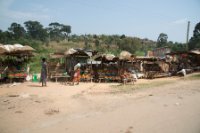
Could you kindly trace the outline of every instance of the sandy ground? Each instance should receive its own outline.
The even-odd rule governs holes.
[[[40,87],[40,83],[27,82],[13,86],[9,84],[4,85],[0,85],[0,133],[83,133],[200,133],[200,80],[187,80],[180,78],[161,78],[163,79],[147,80],[140,80],[134,85],[128,85],[129,90],[126,92],[127,85],[123,86],[116,83],[80,83],[80,85],[72,86],[66,85],[59,83],[48,83],[48,87]],[[170,82],[167,84],[160,85],[156,87],[144,87],[141,89],[134,89],[135,86],[146,83],[155,83],[163,81]]]

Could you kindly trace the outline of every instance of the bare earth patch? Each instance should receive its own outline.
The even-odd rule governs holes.
[[[58,83],[48,83],[48,87],[40,87],[40,84],[28,82],[20,84],[14,86],[10,85],[0,85],[0,133],[53,133],[57,132],[62,133],[200,133],[200,85],[200,73],[188,75],[185,77],[177,77],[148,80],[141,79],[136,82],[135,85],[123,85],[116,83],[80,83],[80,85],[72,86],[65,85]]]

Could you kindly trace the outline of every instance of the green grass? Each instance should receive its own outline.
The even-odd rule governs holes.
[[[199,80],[200,78],[200,74],[194,74],[190,76],[185,79],[192,80]]]
[[[155,82],[147,83],[136,84],[138,83],[134,84],[136,85],[127,84],[129,85],[125,85],[111,86],[116,89],[114,90],[117,92],[122,92],[126,93],[131,92],[135,90],[142,89],[146,89],[151,88],[158,87],[169,84],[175,83],[175,81],[156,81]]]

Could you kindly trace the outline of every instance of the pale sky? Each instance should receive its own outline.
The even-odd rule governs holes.
[[[186,42],[186,38],[187,22],[190,21],[191,22],[190,29],[190,38],[193,33],[194,27],[200,20],[200,0],[122,0],[55,0],[0,0],[0,29],[5,31],[9,27],[12,22],[16,22],[22,24],[24,27],[23,22],[30,20],[35,20],[40,22],[46,28],[50,22],[57,22],[68,25],[72,25],[72,34],[105,34],[109,35],[116,34],[120,35],[124,34],[128,36],[143,38],[147,38],[156,41],[160,33],[166,33],[168,36],[168,41],[181,42]]]

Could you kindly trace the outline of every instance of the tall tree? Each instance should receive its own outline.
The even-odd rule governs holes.
[[[62,24],[61,27],[62,25],[61,32],[62,33],[63,33],[65,37],[65,40],[67,38],[68,40],[68,37],[71,32],[71,26]]]
[[[56,22],[51,23],[49,24],[49,28],[47,29],[49,29],[49,33],[51,37],[51,40],[59,41],[61,38],[61,31],[62,27],[60,23]]]
[[[163,33],[160,33],[160,34],[157,40],[157,47],[162,47],[167,45],[167,41],[168,37],[167,34]]]
[[[24,22],[24,23],[27,30],[28,35],[33,39],[40,40],[44,41],[47,37],[47,33],[46,29],[44,29],[42,24],[39,23],[41,22],[35,21],[28,21]]]
[[[191,51],[191,49],[200,48],[200,22],[198,23],[197,23],[193,32],[193,38],[192,36],[189,42],[189,46],[188,46]]]
[[[54,23],[50,23],[48,29],[49,29],[49,33],[51,37],[52,40],[56,40],[57,41],[63,38],[66,38],[64,39],[68,38],[68,37],[71,32],[71,26],[58,23],[59,22],[52,22]]]
[[[24,27],[21,26],[21,25],[14,22],[15,23],[12,23],[10,27],[8,29],[11,33],[13,35],[14,39],[18,39],[25,36],[26,32],[24,28]]]
[[[12,42],[13,36],[11,33],[12,32],[4,31],[4,33],[1,29],[0,32],[0,43],[4,43],[4,44]]]

